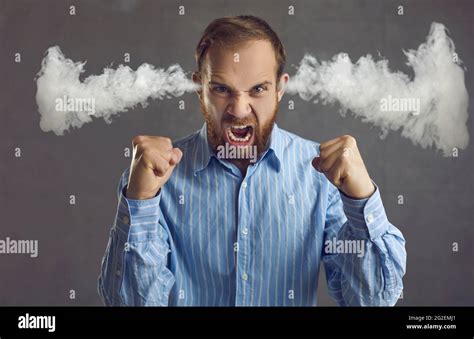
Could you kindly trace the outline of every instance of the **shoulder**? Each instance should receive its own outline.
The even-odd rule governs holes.
[[[184,153],[186,149],[187,150],[188,150],[194,146],[200,133],[200,129],[188,135],[173,142],[173,147],[177,147],[181,149]]]
[[[319,143],[315,141],[306,139],[293,133],[278,127],[278,131],[285,152],[301,152],[303,156],[305,154],[310,157],[314,158],[319,152]]]
[[[323,192],[328,191],[329,187],[329,182],[323,173],[317,171],[312,165],[313,159],[319,155],[319,149],[320,143],[316,141],[306,139],[288,131],[281,129],[278,131],[282,146],[282,162],[284,170],[294,174],[297,178],[305,178],[301,180],[309,180],[314,187],[316,187]]]

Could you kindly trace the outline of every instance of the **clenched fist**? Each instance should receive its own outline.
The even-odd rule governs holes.
[[[153,198],[167,181],[175,168],[182,158],[182,154],[181,150],[177,148],[173,148],[171,139],[165,137],[151,136],[135,136],[132,142],[133,148],[133,158],[131,164],[129,180],[125,196],[130,199],[141,200]]]
[[[320,144],[320,152],[319,157],[314,158],[312,162],[315,169],[325,174],[328,180],[346,195],[355,199],[362,199],[370,197],[376,189],[367,171],[357,146],[356,141],[352,136],[345,135]]]

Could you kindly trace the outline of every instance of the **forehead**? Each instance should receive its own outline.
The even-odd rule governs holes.
[[[277,64],[275,53],[272,45],[269,41],[261,40],[247,42],[233,46],[218,48],[210,48],[205,58],[203,65],[203,72],[208,79],[224,81],[228,84],[238,87],[245,86],[252,86],[263,80],[270,81],[274,81],[276,76]]]

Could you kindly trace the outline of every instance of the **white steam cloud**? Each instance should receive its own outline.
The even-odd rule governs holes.
[[[197,87],[186,75],[179,65],[173,65],[166,69],[156,69],[150,64],[143,64],[135,71],[127,66],[119,65],[117,69],[105,68],[102,75],[92,75],[81,81],[80,76],[84,71],[85,62],[74,62],[64,56],[58,46],[49,48],[42,62],[42,68],[38,74],[36,99],[40,116],[40,128],[45,132],[52,131],[58,135],[63,135],[70,127],[79,128],[85,123],[92,121],[92,117],[103,118],[107,123],[111,123],[111,116],[140,104],[145,108],[148,104],[148,99],[160,99],[173,96],[177,97],[182,95],[186,92],[195,91]]]
[[[457,57],[453,41],[449,38],[443,25],[438,23],[432,23],[427,41],[419,46],[417,50],[403,51],[407,58],[407,65],[413,69],[414,75],[413,79],[401,72],[394,72],[389,69],[388,60],[383,59],[376,61],[369,55],[360,58],[356,63],[352,63],[347,54],[341,53],[333,57],[331,61],[319,61],[311,55],[305,55],[298,68],[296,75],[291,78],[286,90],[289,94],[297,94],[305,100],[312,100],[326,104],[338,103],[343,116],[349,109],[356,116],[361,118],[363,122],[370,123],[381,128],[381,138],[385,137],[389,130],[400,131],[401,135],[424,148],[433,146],[442,151],[444,156],[452,154],[454,147],[464,149],[469,144],[469,135],[466,124],[468,117],[468,96],[464,79],[464,71]]]
[[[415,50],[403,51],[407,58],[407,65],[413,69],[413,79],[401,72],[390,71],[387,59],[376,60],[370,55],[362,57],[354,64],[346,53],[337,54],[329,61],[319,61],[311,55],[305,55],[286,89],[288,94],[297,94],[305,100],[339,105],[341,114],[351,111],[364,122],[380,127],[382,139],[391,130],[400,131],[401,135],[424,148],[433,146],[442,151],[445,156],[451,155],[454,147],[464,149],[469,144],[469,134],[467,128],[468,110],[468,94],[465,86],[464,71],[457,57],[453,41],[449,38],[443,24],[433,23],[426,41]],[[79,128],[85,123],[92,121],[92,117],[103,118],[110,124],[112,115],[123,112],[140,104],[145,108],[149,100],[182,95],[198,88],[187,76],[179,65],[170,66],[167,70],[157,69],[148,64],[143,64],[135,71],[127,66],[119,65],[117,69],[105,68],[102,75],[92,75],[81,81],[80,76],[84,71],[85,62],[74,62],[63,55],[58,46],[48,49],[37,79],[37,92],[36,99],[41,117],[40,126],[44,132],[52,131],[60,136],[70,128]]]

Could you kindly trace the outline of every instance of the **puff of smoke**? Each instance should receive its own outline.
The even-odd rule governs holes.
[[[45,132],[52,131],[57,135],[63,135],[70,127],[79,128],[85,123],[92,121],[92,117],[103,118],[107,123],[111,123],[111,116],[134,107],[139,104],[146,108],[149,99],[160,99],[180,96],[187,92],[195,91],[199,88],[186,75],[180,66],[176,64],[171,66],[167,69],[156,69],[151,65],[145,63],[138,67],[136,71],[127,66],[119,65],[117,69],[105,68],[101,75],[92,75],[81,81],[80,76],[84,71],[85,62],[74,62],[64,56],[59,47],[55,46],[48,49],[42,63],[41,69],[36,78],[37,86],[36,100],[40,116],[40,128]],[[83,100],[93,104],[93,110],[76,110],[77,106],[70,104],[74,101]],[[57,104],[62,100],[68,103]]]
[[[454,42],[448,37],[445,26],[439,23],[432,23],[426,42],[421,44],[417,50],[403,51],[407,59],[407,65],[413,69],[414,75],[413,79],[401,72],[394,72],[389,69],[388,60],[382,59],[375,62],[370,54],[361,58],[353,64],[346,53],[341,53],[333,57],[331,61],[319,61],[311,55],[305,55],[299,66],[296,74],[287,85],[286,92],[292,94],[298,94],[304,100],[312,100],[326,104],[339,104],[341,114],[345,114],[348,110],[365,122],[380,127],[382,131],[381,138],[385,137],[389,130],[400,131],[401,135],[424,148],[433,146],[442,151],[444,156],[452,154],[453,148],[466,148],[469,142],[469,134],[467,128],[468,110],[468,95],[465,84],[464,73],[460,60],[456,62]],[[400,109],[400,104],[387,110],[381,103],[391,98],[400,100],[412,99],[419,103],[418,109],[414,111]]]

